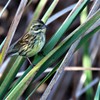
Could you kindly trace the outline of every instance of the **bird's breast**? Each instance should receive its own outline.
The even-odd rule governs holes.
[[[29,50],[28,48],[26,56],[30,57],[33,56],[39,52],[40,52],[43,47],[45,43],[45,35],[44,34],[40,34],[38,35],[32,40],[30,40],[29,45]]]

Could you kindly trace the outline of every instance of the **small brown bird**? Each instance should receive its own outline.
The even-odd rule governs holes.
[[[40,52],[43,47],[45,43],[45,38],[46,28],[45,24],[41,21],[34,21],[29,30],[26,34],[10,47],[8,51],[8,55],[18,55],[23,56],[27,58],[27,57],[31,57],[38,53],[39,52]]]

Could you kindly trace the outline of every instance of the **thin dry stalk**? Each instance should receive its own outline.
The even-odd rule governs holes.
[[[85,68],[81,66],[77,67],[78,66],[66,66],[64,69],[64,71],[82,71],[87,70],[96,71],[100,71],[100,68],[95,67],[89,68]],[[45,70],[44,73],[45,74],[50,72],[54,69],[53,68],[49,68]],[[17,77],[21,77],[24,73],[26,71],[21,71],[23,72],[19,72],[16,76]],[[2,76],[2,72],[0,72],[0,76]],[[8,60],[9,60],[9,59],[8,58]]]
[[[8,0],[8,1],[0,13],[0,18],[1,18],[4,12],[8,6],[10,4],[11,0]]]
[[[46,23],[46,25],[48,25],[57,19],[65,14],[70,11],[75,7],[76,3],[74,4],[69,6],[58,12],[50,17]]]
[[[55,83],[56,83],[60,76],[66,64],[68,65],[66,66],[68,66],[72,56],[77,46],[80,41],[81,38],[79,38],[71,47],[68,52],[64,58],[64,59],[58,69],[56,73],[51,81],[45,91],[40,100],[46,100],[52,89]]]
[[[90,68],[78,67],[74,67],[70,66],[72,67],[66,67],[65,66],[64,71],[82,71],[87,70],[96,71],[100,71],[100,68],[94,67]]]
[[[7,37],[1,52],[0,55],[0,66],[2,64],[5,57],[8,49],[9,47],[15,32],[17,28],[19,22],[21,18],[22,14],[23,13],[28,0],[21,0],[20,4],[14,18],[11,25],[9,30],[8,33]]]
[[[64,58],[64,59],[58,69],[56,73],[49,84],[45,91],[40,99],[41,100],[46,100],[52,89],[54,85],[57,81],[61,75],[62,72],[64,68],[65,65],[66,67],[65,61],[67,63],[67,67],[68,66],[71,59],[73,52],[74,54],[75,49],[78,44],[80,40],[80,38],[78,42],[77,41],[73,44]],[[69,16],[72,14],[75,9],[77,9],[77,8],[81,3],[83,0],[80,0],[73,10],[72,11]],[[74,46],[74,44],[75,44],[75,45]],[[68,56],[69,56],[69,57],[68,58]]]
[[[46,100],[52,89],[55,83],[56,83],[60,76],[66,64],[68,65],[66,66],[68,66],[72,56],[73,55],[75,50],[79,43],[82,37],[80,37],[71,47],[68,52],[64,58],[64,59],[61,64],[53,78],[46,89],[40,100]],[[81,0],[79,1],[82,2]]]
[[[96,78],[87,86],[82,89],[78,92],[77,91],[76,98],[77,99],[89,89],[95,85],[99,82],[99,78],[98,77]],[[74,99],[69,99],[72,100]]]
[[[99,8],[100,4],[99,0],[95,0],[90,12],[89,13],[88,18],[95,13],[95,11]],[[77,96],[77,92],[78,94],[79,92],[82,88],[85,81],[83,82],[81,82],[82,78],[82,77],[84,73],[81,75],[81,77],[79,83],[77,86],[78,86],[76,90],[75,96],[75,98],[76,96],[78,100],[79,95],[78,98]],[[99,21],[91,27],[88,31],[88,32],[84,34],[86,34],[90,31],[96,27],[94,26],[100,25],[100,21]],[[91,56],[92,64],[94,62],[92,58],[92,56]],[[91,48],[90,46],[90,52],[92,51]],[[92,54],[94,52],[91,53]],[[97,33],[96,32],[96,34],[97,34]],[[93,47],[94,49],[94,46]],[[95,56],[96,56],[96,55],[95,54]],[[86,79],[86,78],[85,77],[85,79]]]

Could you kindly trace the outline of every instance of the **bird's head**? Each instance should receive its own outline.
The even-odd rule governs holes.
[[[30,28],[30,30],[37,34],[42,32],[43,33],[47,32],[46,31],[46,26],[42,21],[38,20],[39,21],[34,21]]]

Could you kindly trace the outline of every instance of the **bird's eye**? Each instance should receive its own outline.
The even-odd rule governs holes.
[[[42,25],[38,25],[39,29],[41,26]]]

